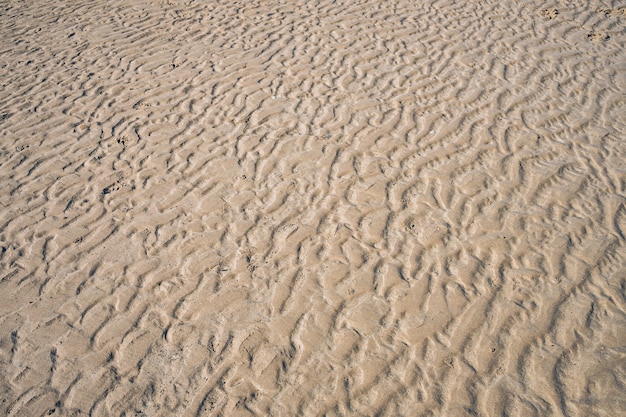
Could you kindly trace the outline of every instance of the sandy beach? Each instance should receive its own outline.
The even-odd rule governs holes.
[[[0,416],[498,416],[613,417],[626,414],[626,5],[625,1],[243,0],[2,0],[0,10]]]

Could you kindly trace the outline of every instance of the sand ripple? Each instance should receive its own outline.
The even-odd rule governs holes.
[[[66,415],[115,416],[269,415],[284,416],[615,416],[626,412],[626,110],[626,11],[615,2],[465,1],[162,1],[7,1],[0,12],[0,383],[0,413],[12,416]]]

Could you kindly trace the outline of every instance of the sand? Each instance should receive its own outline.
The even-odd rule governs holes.
[[[3,0],[0,15],[0,415],[21,416],[626,416],[626,4],[619,1],[503,1],[363,0],[359,1]]]

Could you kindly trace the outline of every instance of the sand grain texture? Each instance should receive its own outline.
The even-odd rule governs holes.
[[[626,414],[626,5],[617,1],[363,1],[4,0],[0,8],[0,414],[11,416],[614,416]]]

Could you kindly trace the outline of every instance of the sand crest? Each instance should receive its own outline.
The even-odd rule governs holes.
[[[350,1],[4,0],[0,10],[0,415],[21,416],[626,416],[626,9],[623,2],[370,0]]]

